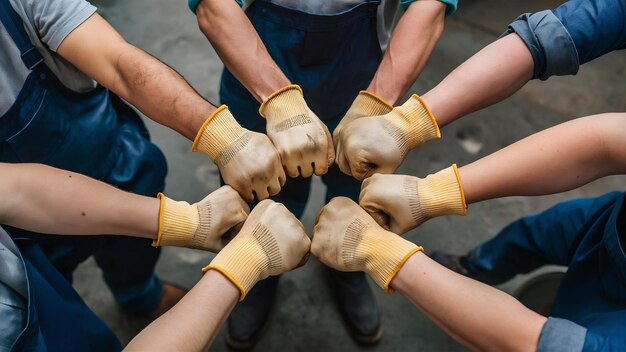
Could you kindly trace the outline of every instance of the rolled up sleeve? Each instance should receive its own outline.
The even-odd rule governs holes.
[[[543,326],[539,339],[537,347],[537,352],[578,352],[583,351],[587,329],[568,320],[550,317]]]

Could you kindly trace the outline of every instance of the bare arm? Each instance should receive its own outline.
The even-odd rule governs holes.
[[[434,115],[440,128],[463,116],[503,100],[518,90],[530,80],[532,76],[534,65],[531,53],[517,34],[510,34],[498,40],[484,48],[453,71],[441,83],[421,97]]]
[[[151,119],[177,131],[189,139],[193,140],[204,121],[216,108],[200,96],[176,71],[145,52],[129,44],[104,20],[98,14],[94,14],[70,34],[61,44],[58,49],[59,54],[95,80],[135,106]]]
[[[176,351],[204,351],[212,342],[238,300],[240,293],[239,289],[230,281],[217,271],[211,269],[202,278],[175,306],[162,316],[154,321],[134,338],[125,349],[129,351],[163,350]]]
[[[446,5],[438,0],[420,0],[411,4],[399,22],[392,35],[389,44],[382,61],[374,77],[367,90],[392,104],[396,103],[406,92],[417,78],[423,69],[444,28],[444,18]]]
[[[75,235],[88,234],[112,234],[131,235],[152,239],[156,238],[158,227],[159,199],[141,196],[125,192],[103,183],[79,174],[36,164],[8,164],[0,163],[0,217],[0,223],[42,233],[58,233]]]
[[[287,86],[291,83],[270,56],[265,46],[247,17],[234,0],[205,0],[200,3],[196,10],[199,26],[218,54],[228,69],[247,89],[259,102],[264,101],[274,92],[283,87]]]
[[[570,190],[605,176],[626,173],[626,113],[611,113],[585,117],[566,122],[530,136],[490,155],[459,169],[459,175],[465,191],[466,202],[473,203],[488,199],[514,195],[521,196],[550,194]]]
[[[405,263],[391,283],[392,287],[401,293],[440,327],[465,346],[473,350],[492,351],[535,351],[546,318],[528,309],[512,297],[496,289],[448,270],[435,262],[419,251]]]

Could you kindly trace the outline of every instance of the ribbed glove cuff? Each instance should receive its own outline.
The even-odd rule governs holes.
[[[290,85],[280,89],[269,96],[261,105],[259,109],[260,115],[267,119],[270,124],[274,125],[283,123],[287,123],[293,126],[310,122],[309,109],[303,97],[302,89],[297,85]],[[292,126],[285,126],[281,130],[287,129]]]
[[[393,106],[385,101],[385,100],[368,91],[362,90],[354,101],[349,110],[355,116],[374,116],[383,115],[389,113],[393,108]]]
[[[421,206],[427,218],[431,218],[444,215],[467,215],[467,206],[464,193],[456,164],[454,164],[450,167],[442,170],[434,174],[428,175],[425,179],[418,180],[417,191]]]
[[[258,224],[253,230],[251,234],[239,234],[223,249],[219,253],[208,266],[202,269],[204,273],[209,270],[217,270],[230,280],[241,291],[240,301],[244,299],[246,294],[258,281],[266,278],[270,275],[281,271],[282,265],[282,260],[278,245],[267,228],[263,224]]]
[[[429,140],[442,137],[436,121],[430,110],[419,96],[414,94],[402,105],[394,108],[392,111],[394,117],[392,121],[399,128],[402,140],[406,148],[410,150],[419,146]]]
[[[186,202],[182,201],[175,201],[166,197],[163,193],[159,193],[158,197],[161,203],[159,213],[159,222],[157,239],[152,242],[153,247],[164,246],[171,246],[188,247],[192,241],[199,227],[200,219],[197,207]]]
[[[217,165],[223,165],[232,159],[232,158],[248,141],[250,136],[247,130],[240,126],[228,109],[227,105],[222,105],[205,120],[196,137],[192,146],[193,151],[200,151],[208,155]]]

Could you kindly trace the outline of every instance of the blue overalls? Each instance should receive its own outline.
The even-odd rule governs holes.
[[[14,242],[17,247],[26,277],[26,294],[27,298],[26,325],[20,332],[10,350],[14,351],[119,351],[123,348],[114,334],[85,304],[80,297],[64,277],[54,268],[36,243],[30,239],[15,239]],[[6,236],[1,227],[0,236]]]
[[[279,6],[265,1],[257,0],[251,4],[246,13],[272,58],[291,82],[301,85],[307,103],[332,133],[360,91],[366,89],[374,75],[382,58],[382,54],[377,34],[377,8],[381,1],[365,2],[341,14],[324,16],[313,15]],[[225,68],[222,75],[220,90],[220,103],[227,104],[241,126],[263,134],[266,130],[265,119],[258,114],[260,104],[232,74]],[[311,178],[289,178],[279,194],[270,198],[283,204],[297,217],[302,217],[310,192]],[[326,202],[337,196],[345,196],[357,201],[360,193],[360,182],[340,171],[334,163],[322,178],[327,187]],[[349,281],[366,279],[363,273],[341,273],[337,275]]]
[[[587,328],[584,350],[622,350],[626,349],[626,255],[623,248],[626,243],[626,209],[624,203],[626,192],[613,192],[596,198],[577,199],[561,203],[541,213],[515,221],[500,232],[497,236],[472,250],[468,257],[468,268],[471,274],[481,280],[492,284],[504,282],[519,273],[526,273],[543,265],[552,264],[568,266],[568,270],[559,288],[550,316],[567,319]]]
[[[7,0],[0,0],[0,17],[3,25],[21,52],[24,65],[32,70],[13,105],[0,120],[0,162],[21,163],[40,163],[80,173],[135,193],[154,196],[163,189],[167,166],[163,155],[157,147],[150,142],[148,133],[138,114],[119,98],[100,85],[89,93],[77,93],[67,88],[56,78],[43,61],[42,56],[30,42],[19,16]],[[104,278],[118,302],[128,311],[145,314],[156,307],[162,294],[162,284],[154,272],[154,267],[161,251],[150,246],[150,240],[118,236],[93,236],[78,239],[74,236],[58,236],[40,235],[13,228],[5,227],[12,237],[27,237],[36,239],[57,269],[70,281],[72,272],[78,264],[93,255],[103,272]]]

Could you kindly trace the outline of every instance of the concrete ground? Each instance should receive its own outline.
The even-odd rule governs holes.
[[[399,172],[423,176],[454,163],[464,165],[537,131],[575,117],[611,111],[626,111],[626,60],[621,53],[613,53],[584,66],[576,77],[555,77],[546,82],[533,81],[508,100],[445,127],[442,140],[430,143],[410,154]],[[199,30],[184,1],[154,0],[96,0],[99,11],[127,40],[151,53],[181,72],[202,95],[215,103],[218,99],[218,85],[222,64]],[[311,260],[308,265],[282,277],[277,307],[264,337],[257,346],[257,351],[355,351],[361,349],[348,337],[322,278],[319,262]],[[541,197],[512,197],[471,205],[468,217],[446,217],[432,220],[407,235],[409,239],[423,245],[429,251],[439,249],[461,253],[492,236],[505,225],[518,217],[539,211],[561,200],[578,196],[593,196],[624,187],[625,177],[609,177],[571,192]],[[447,20],[445,31],[426,68],[410,92],[422,93],[427,91],[464,60],[495,39],[519,13],[556,7],[557,1],[472,0],[461,2],[458,12]],[[380,344],[368,351],[452,351],[463,349],[399,295],[389,296],[376,287],[385,335]],[[217,168],[202,155],[191,154],[189,141],[171,131],[147,120],[154,140],[164,151],[169,164],[166,193],[176,199],[197,201],[219,186]],[[75,286],[88,304],[116,333],[123,342],[129,341],[147,322],[124,315],[115,304],[93,261],[89,260],[75,273]],[[164,248],[157,270],[163,279],[190,287],[199,279],[201,269],[214,255],[194,250]],[[316,177],[303,223],[310,230],[323,201],[324,186]],[[211,351],[226,350],[222,331]],[[511,293],[524,277],[501,287]]]

